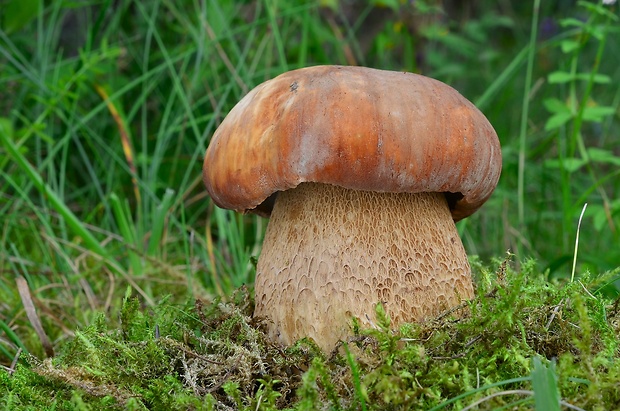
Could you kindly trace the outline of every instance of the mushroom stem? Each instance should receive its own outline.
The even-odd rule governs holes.
[[[266,317],[270,336],[284,344],[290,344],[303,337],[311,337],[325,352],[333,349],[338,340],[346,338],[350,334],[351,318],[358,317],[364,325],[375,319],[375,303],[382,302],[394,325],[431,318],[473,296],[470,267],[444,195],[440,193],[381,193],[352,190],[327,184],[303,183],[296,188],[279,193],[271,215],[257,267],[255,316]]]

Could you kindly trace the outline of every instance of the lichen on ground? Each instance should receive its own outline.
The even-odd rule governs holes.
[[[228,302],[195,300],[179,307],[165,299],[154,308],[145,308],[129,292],[124,300],[119,321],[112,321],[102,313],[93,324],[79,331],[73,339],[61,345],[58,356],[43,361],[23,354],[14,372],[0,371],[0,408],[14,410],[37,409],[75,410],[101,409],[150,410],[225,410],[286,409],[381,410],[392,409],[447,410],[462,409],[479,401],[478,409],[533,409],[531,370],[536,357],[554,374],[563,402],[587,410],[620,409],[620,366],[618,346],[620,327],[619,299],[614,302],[593,290],[619,273],[609,273],[593,281],[549,282],[535,270],[535,263],[525,262],[516,273],[506,261],[497,261],[495,269],[486,269],[474,260],[477,288],[477,299],[459,308],[466,314],[458,317],[452,312],[422,324],[408,324],[395,331],[379,304],[375,326],[366,330],[353,323],[352,337],[326,356],[310,341],[302,340],[287,348],[274,344],[265,337],[263,320],[252,318],[253,302],[250,291],[242,287]]]

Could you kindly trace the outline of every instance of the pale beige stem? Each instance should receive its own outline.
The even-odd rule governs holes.
[[[313,338],[324,351],[332,350],[338,340],[350,335],[351,317],[357,317],[365,324],[375,320],[375,303],[382,302],[394,325],[427,319],[474,296],[469,263],[444,196],[438,193],[379,193],[350,190],[326,184],[304,183],[294,189],[279,193],[268,226],[257,268],[255,316],[267,317],[271,336],[284,344],[290,344],[305,336]]]

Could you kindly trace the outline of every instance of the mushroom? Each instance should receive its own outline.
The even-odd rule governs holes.
[[[265,318],[270,337],[287,345],[308,336],[327,352],[350,333],[352,316],[368,326],[374,320],[376,303],[382,302],[394,325],[431,318],[475,296],[468,259],[454,222],[471,215],[488,199],[500,178],[501,154],[498,138],[490,123],[475,106],[446,84],[420,75],[359,67],[317,66],[287,72],[254,88],[231,110],[213,136],[204,158],[203,179],[212,200],[221,207],[270,217],[257,267],[254,315]]]

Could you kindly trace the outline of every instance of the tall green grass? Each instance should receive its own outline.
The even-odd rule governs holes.
[[[70,337],[76,328],[90,323],[102,309],[115,318],[128,285],[149,305],[172,293],[175,304],[195,296],[229,295],[236,287],[253,282],[253,257],[258,256],[266,221],[217,209],[205,194],[201,180],[201,160],[212,133],[230,108],[252,87],[284,71],[316,64],[359,64],[386,69],[420,72],[453,85],[483,110],[497,130],[503,147],[504,171],[495,194],[480,212],[458,225],[467,249],[486,260],[512,250],[517,261],[532,257],[552,277],[569,277],[577,220],[584,203],[590,203],[581,227],[577,275],[590,271],[597,274],[620,266],[620,154],[618,150],[620,87],[620,42],[617,7],[588,2],[567,6],[523,2],[510,6],[482,0],[445,14],[435,2],[361,2],[354,12],[338,2],[260,0],[255,2],[109,0],[82,6],[63,2],[13,2],[0,21],[0,347],[0,362],[9,364],[19,347],[42,356],[42,348],[31,328],[17,290],[16,277],[24,277],[53,344]],[[600,287],[612,296],[618,294],[617,277]]]

